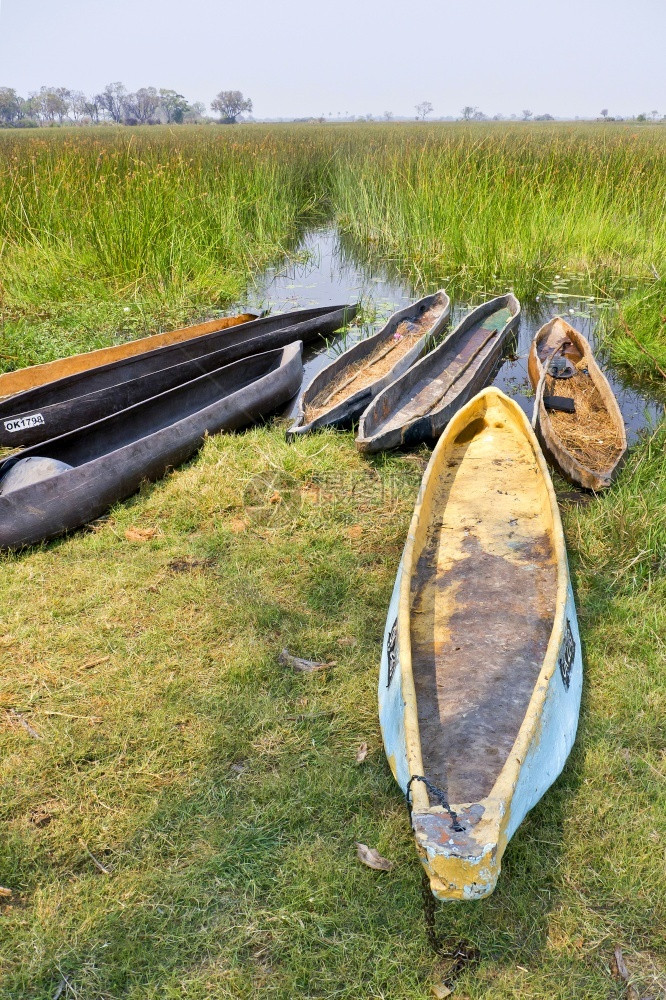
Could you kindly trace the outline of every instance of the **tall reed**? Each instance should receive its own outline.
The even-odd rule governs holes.
[[[564,271],[577,276],[584,291],[611,297],[637,293],[636,324],[640,336],[656,337],[661,353],[664,330],[644,316],[643,301],[658,316],[664,299],[653,275],[666,273],[666,130],[663,126],[608,125],[436,124],[387,124],[148,128],[51,129],[32,133],[0,132],[0,311],[30,316],[59,303],[74,327],[80,304],[136,300],[148,322],[168,306],[188,312],[235,298],[253,273],[294,245],[304,226],[316,218],[337,222],[346,246],[372,264],[389,262],[421,288],[446,284],[454,294],[494,293],[512,286],[523,299],[533,297]],[[622,350],[631,360],[640,352],[625,336]],[[39,340],[31,356],[35,360],[43,349]]]
[[[0,305],[87,299],[114,294],[147,295],[159,298],[199,297],[226,298],[238,292],[251,272],[285,249],[314,200],[312,161],[292,143],[279,143],[267,132],[241,136],[240,130],[166,129],[128,131],[109,128],[88,133],[69,130],[31,136],[0,134]]]
[[[478,286],[493,290],[511,284],[521,296],[533,296],[564,269],[580,273],[592,288],[615,291],[635,279],[650,280],[653,266],[661,271],[666,263],[666,129],[623,126],[504,125],[378,127],[365,144],[357,143],[338,158],[333,196],[342,229],[361,245],[372,245],[381,256],[397,261],[422,283],[450,282],[465,291]]]

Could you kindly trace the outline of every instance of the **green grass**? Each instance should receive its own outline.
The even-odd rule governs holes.
[[[426,944],[420,901],[420,873],[402,800],[383,758],[375,701],[377,658],[385,613],[424,458],[403,456],[370,465],[355,454],[350,435],[323,435],[286,445],[279,430],[210,439],[199,458],[116,510],[90,531],[22,556],[6,557],[2,579],[4,750],[2,785],[2,878],[15,894],[2,919],[5,997],[50,998],[64,973],[77,997],[425,997],[438,964]],[[658,732],[664,709],[664,552],[666,491],[662,436],[632,459],[614,493],[565,515],[585,646],[586,691],[578,741],[564,775],[523,824],[509,849],[497,892],[486,903],[438,908],[438,927],[452,947],[463,940],[481,952],[481,966],[462,974],[458,989],[467,997],[617,997],[606,970],[614,944],[623,945],[632,972],[664,976],[663,755]],[[324,675],[293,676],[276,662],[284,646],[297,654],[338,663]],[[398,864],[390,875],[368,871],[356,862],[354,841],[369,843]],[[128,528],[158,529],[152,541],[130,542],[124,534]],[[365,740],[371,749],[366,763],[355,764],[355,749]],[[16,712],[42,737],[37,740],[22,727]],[[98,872],[86,849],[111,873]]]
[[[521,126],[454,126],[379,131],[376,143],[356,144],[355,154],[340,164],[334,200],[345,230],[360,243],[372,242],[387,257],[409,263],[415,276],[428,281],[445,280],[464,291],[471,285],[495,290],[498,281],[512,283],[519,297],[529,298],[552,284],[554,276],[566,268],[604,290],[652,278],[651,268],[666,265],[666,132],[660,128],[642,131],[625,127]]]
[[[376,712],[377,660],[390,592],[427,454],[399,455],[368,462],[356,454],[350,434],[322,434],[287,445],[278,426],[211,438],[197,458],[67,539],[1,559],[0,692],[0,884],[13,891],[2,905],[0,993],[9,1000],[118,1000],[323,997],[422,1000],[450,966],[426,944],[419,870],[402,799],[384,760]],[[0,173],[0,292],[8,367],[148,331],[224,303],[255,269],[290,247],[311,213],[336,214],[357,252],[422,272],[437,244],[423,209],[421,159],[445,169],[448,149],[459,167],[462,143],[500,177],[516,151],[500,131],[370,126],[366,130],[302,128],[63,133],[0,137],[0,159],[13,164],[13,188]],[[664,715],[666,708],[666,431],[635,447],[613,490],[589,504],[562,509],[585,651],[586,683],[577,743],[562,777],[522,824],[507,851],[497,891],[481,904],[438,906],[437,927],[450,951],[463,942],[480,953],[458,976],[455,995],[473,1000],[613,1000],[626,994],[608,971],[614,946],[621,945],[640,997],[666,992],[664,837],[666,830]],[[664,144],[660,130],[545,129],[517,129],[525,158],[579,157],[552,200],[575,237],[554,243],[548,267],[579,269],[587,253],[591,286],[625,291],[624,319],[654,354],[659,348],[661,298],[650,265],[662,273],[660,216],[649,231],[629,212],[629,188],[642,184],[639,203],[657,212]],[[444,249],[423,284],[448,276],[473,291],[486,285],[482,226],[476,223],[477,256],[452,210],[440,233]],[[535,255],[530,226],[546,222],[522,181],[515,198],[526,216],[502,262],[502,280],[510,281],[522,251],[526,286],[551,280]],[[413,152],[403,204],[387,199],[380,237],[368,147],[392,191],[387,163]],[[577,176],[584,195],[600,183],[604,144],[610,184],[589,206],[588,223],[603,208],[605,244],[572,220],[586,199],[569,190]],[[325,673],[296,677],[277,663],[280,649],[337,664]],[[101,198],[86,171],[101,147],[119,154],[107,177],[115,198]],[[355,859],[358,839],[397,863],[391,873],[370,872]],[[157,198],[172,252],[149,245],[150,198]],[[183,225],[176,217],[180,190],[211,191],[215,213],[199,198]],[[237,216],[218,179],[233,176],[244,207]],[[353,202],[351,163],[369,207]],[[145,542],[127,539],[130,528],[155,529]],[[478,147],[492,140],[504,149],[495,159]],[[173,156],[179,164],[173,179],[158,164]],[[392,244],[392,220],[411,215]],[[142,176],[151,195],[134,208]],[[354,761],[360,743],[370,745],[365,764]],[[25,216],[8,196],[21,190]],[[41,178],[30,194],[30,170]]]
[[[338,159],[333,188],[333,201],[342,231],[358,254],[390,262],[422,288],[445,286],[453,293],[465,297],[495,294],[510,287],[528,303],[565,273],[582,294],[614,300],[628,296],[627,309],[636,325],[635,333],[657,359],[666,357],[666,330],[657,317],[666,313],[665,284],[654,277],[666,274],[666,129],[558,125],[470,126],[466,125],[368,129],[366,143],[350,142],[349,154]],[[607,342],[614,360],[644,375],[655,375],[655,365],[615,323]]]
[[[615,361],[635,376],[654,379],[662,383],[666,376],[666,279],[660,278],[650,286],[635,291],[622,302],[618,315],[609,332],[609,339],[613,346],[613,356]]]

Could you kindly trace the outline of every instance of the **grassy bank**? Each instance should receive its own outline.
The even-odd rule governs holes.
[[[401,456],[371,465],[356,455],[349,435],[322,435],[287,446],[277,428],[211,439],[198,459],[119,508],[100,526],[42,550],[6,559],[0,584],[3,616],[2,880],[14,892],[2,920],[3,996],[26,1000],[50,999],[64,978],[76,998],[271,997],[425,998],[447,961],[438,962],[427,946],[420,897],[420,876],[404,805],[384,760],[376,713],[377,657],[388,599],[425,456]],[[562,778],[522,825],[509,850],[497,892],[484,904],[439,908],[437,926],[452,951],[461,942],[480,953],[480,963],[462,971],[456,994],[471,999],[525,997],[602,1000],[623,995],[609,977],[608,964],[616,943],[647,994],[664,979],[663,760],[659,730],[664,711],[666,479],[661,438],[632,459],[617,489],[594,505],[566,510],[565,518],[585,645],[586,691],[577,746]],[[322,675],[294,676],[276,662],[280,649],[337,664]],[[364,869],[355,859],[355,840],[371,845],[397,864],[389,875]],[[365,741],[370,755],[357,765],[356,750]],[[133,541],[137,528],[153,537]]]
[[[615,360],[636,376],[655,379],[663,384],[666,377],[666,280],[661,276],[652,283],[634,291],[621,302],[616,319],[609,325],[608,336]]]
[[[390,592],[427,453],[362,460],[349,434],[322,434],[286,445],[281,425],[208,439],[199,457],[66,540],[0,559],[0,825],[0,909],[0,993],[9,1000],[211,1000],[318,998],[422,1000],[451,972],[452,958],[432,954],[426,938],[417,862],[404,805],[384,759],[376,712],[377,659]],[[624,294],[623,319],[653,354],[663,348],[663,298],[650,265],[663,275],[663,149],[661,130],[523,128],[506,132],[421,127],[302,128],[144,130],[0,136],[0,286],[5,368],[145,332],[227,302],[254,269],[292,244],[309,213],[336,214],[350,244],[371,259],[387,259],[428,286],[446,278],[461,293],[512,282],[525,295],[569,268],[588,274],[589,288]],[[507,851],[498,890],[483,903],[438,908],[436,922],[446,950],[474,956],[458,970],[454,996],[471,1000],[622,1000],[627,990],[609,972],[613,949],[620,945],[640,998],[666,994],[664,839],[666,567],[666,442],[663,429],[634,449],[613,491],[589,504],[562,506],[585,654],[586,684],[577,743],[563,775],[521,826]],[[312,676],[294,675],[277,662],[280,649],[336,665]],[[370,871],[356,860],[355,841],[374,847],[396,864],[390,873]],[[613,341],[630,370],[641,352],[627,335]],[[542,166],[538,186],[515,169],[518,147],[525,162]],[[559,225],[542,259],[537,228]]]

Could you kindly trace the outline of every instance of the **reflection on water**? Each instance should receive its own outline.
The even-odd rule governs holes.
[[[247,304],[254,307],[270,308],[274,312],[319,305],[362,302],[364,321],[325,346],[311,345],[306,349],[304,385],[334,357],[357,340],[376,332],[391,313],[423,294],[415,291],[408,284],[377,270],[373,273],[353,260],[343,249],[334,230],[311,231],[301,242],[297,261],[266,270],[248,291]],[[657,423],[664,408],[642,390],[631,386],[612,367],[596,336],[599,320],[607,304],[579,295],[572,294],[570,281],[558,276],[551,290],[531,309],[523,309],[519,330],[493,383],[516,400],[530,418],[532,413],[532,394],[527,372],[527,354],[535,332],[552,316],[560,314],[587,337],[612,386],[623,414],[630,444],[635,441],[640,431]],[[453,304],[451,323],[456,324],[469,309],[470,303],[458,300]],[[509,290],[497,288],[496,295]],[[295,400],[288,412],[294,412]]]

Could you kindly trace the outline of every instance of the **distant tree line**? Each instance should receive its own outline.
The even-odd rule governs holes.
[[[501,121],[506,119],[502,114],[495,114],[491,118],[475,106],[465,106],[461,111],[461,116],[463,121]],[[529,109],[522,110],[522,121],[555,121],[555,117],[548,113],[536,115]],[[510,120],[515,120],[519,117],[514,114],[510,116]]]
[[[62,87],[43,87],[24,99],[11,87],[0,87],[0,127],[32,127],[48,125],[113,123],[127,125],[180,124],[214,120],[206,117],[206,106],[200,102],[189,102],[183,95],[172,89],[145,87],[130,93],[121,82],[109,83],[98,95],[86,96],[83,92]],[[219,91],[211,103],[212,110],[218,113],[220,123],[231,124],[237,122],[240,116],[252,112],[252,101],[237,90]],[[477,107],[469,105],[461,109],[461,119],[468,122],[501,121],[507,119],[501,114],[495,114],[491,118]],[[423,101],[415,106],[417,120],[424,121],[435,111],[431,101]],[[555,121],[554,117],[547,113],[536,115],[528,108],[522,111],[522,121]],[[644,112],[629,120],[642,122],[659,120],[659,111],[653,110],[649,115]],[[619,116],[610,117],[608,109],[602,109],[599,116],[604,121],[623,121]],[[293,120],[324,123],[327,119],[323,116]],[[369,114],[349,120],[366,121],[379,120]],[[394,114],[388,110],[383,117],[387,122],[393,120]],[[513,113],[508,120],[516,120],[520,117]]]
[[[107,122],[126,125],[155,124],[176,124],[198,122],[205,120],[206,106],[200,102],[189,103],[184,96],[172,89],[145,87],[130,93],[121,82],[107,84],[101,93],[87,97],[83,92],[61,87],[44,87],[23,99],[13,88],[0,87],[0,127],[34,127],[39,125],[92,124]],[[211,103],[212,109],[219,112],[221,121],[230,124],[235,123],[241,114],[252,110],[252,102],[239,91],[220,91]]]
[[[475,106],[467,105],[461,109],[461,120],[469,122],[502,121],[507,119],[501,114],[494,114],[492,118]],[[535,122],[555,121],[554,115],[546,113],[536,115],[529,109],[524,109],[520,118],[524,122],[537,121]],[[416,120],[424,121],[434,110],[432,103],[428,101],[423,101],[415,106],[416,114]],[[649,116],[645,113],[638,114],[633,120],[640,122],[651,120],[656,122],[659,118],[658,110],[652,110]],[[610,118],[608,109],[602,109],[600,113],[601,119],[605,121],[623,121],[624,119],[618,116]],[[391,112],[385,112],[385,120],[390,120],[394,117]],[[508,120],[519,120],[518,115],[512,114]],[[666,121],[666,116],[663,116],[662,121]],[[372,120],[372,116],[368,116],[368,120]]]
[[[478,108],[473,106],[465,106],[461,111],[461,116],[463,121],[502,121],[506,118],[501,114],[495,114],[491,119]],[[554,121],[555,117],[548,113],[536,115],[529,109],[525,109],[520,116],[512,114],[509,120],[515,120],[519,119],[526,122],[533,121]],[[620,116],[610,117],[608,109],[602,109],[600,113],[601,119],[609,122],[626,120]],[[641,122],[648,121],[648,116],[645,112],[627,120]],[[650,112],[649,119],[656,122],[659,118],[659,113],[656,109]],[[662,120],[666,120],[665,115]]]

